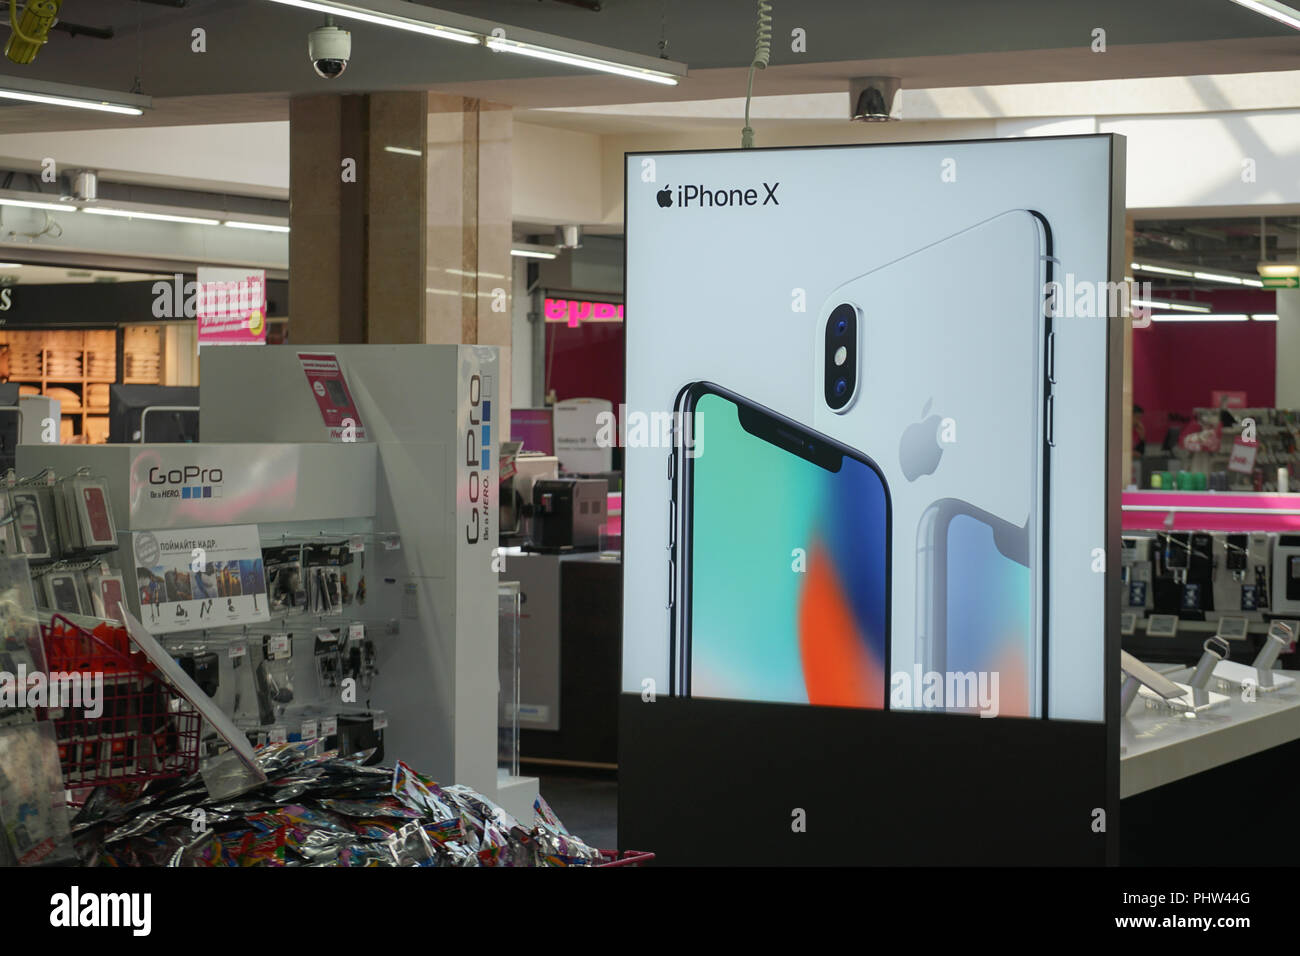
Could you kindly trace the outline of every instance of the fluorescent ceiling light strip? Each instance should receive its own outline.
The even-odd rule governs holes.
[[[0,88],[0,98],[29,102],[45,105],[60,106],[94,111],[138,116],[143,114],[143,110],[136,107],[120,105],[104,101],[50,95],[9,88]]]
[[[1275,314],[1254,314],[1250,317],[1255,321],[1267,321],[1274,322],[1278,321],[1278,316]]]
[[[1161,308],[1187,312],[1208,313],[1211,311],[1210,306],[1206,306],[1173,302],[1140,300],[1134,299],[1131,304],[1147,308]]]
[[[291,230],[289,226],[283,225],[236,221],[229,220],[224,222],[225,226],[233,228],[249,230],[279,233],[287,233]]]
[[[1258,273],[1262,276],[1271,277],[1285,277],[1300,276],[1300,263],[1260,263],[1257,268]]]
[[[1198,314],[1192,315],[1154,315],[1150,317],[1153,322],[1246,322],[1249,317],[1244,314]]]
[[[481,43],[479,37],[475,34],[412,18],[375,12],[355,4],[325,2],[321,0],[270,0],[279,4],[337,16],[341,18],[349,19],[473,45]]]
[[[678,82],[677,77],[664,73],[632,67],[609,61],[573,54],[512,40],[488,36],[485,42],[488,48],[496,52],[511,53],[562,64],[574,66],[665,85],[675,86]]]
[[[1214,273],[1198,272],[1194,272],[1193,276],[1198,279],[1209,281],[1215,281],[1241,285],[1245,281],[1240,277]]]
[[[122,218],[206,225],[219,225],[220,221],[216,219],[124,210],[105,207],[87,207],[83,209],[87,214],[110,216]]]
[[[1275,0],[1232,0],[1237,4],[1296,29],[1300,30],[1300,11]]]
[[[20,200],[7,198],[0,198],[0,206],[11,206],[25,208],[60,211],[74,212],[78,211],[77,207],[69,204],[62,204],[33,201]]]
[[[1140,264],[1135,262],[1130,266],[1133,270],[1184,277],[1192,277],[1193,273],[1190,271],[1160,266],[1145,264]]]
[[[417,156],[423,156],[421,150],[405,147],[387,146],[383,148],[387,152],[404,155]]]
[[[528,258],[549,259],[553,259],[557,258],[557,253],[531,249],[517,248],[511,248],[511,256]]]

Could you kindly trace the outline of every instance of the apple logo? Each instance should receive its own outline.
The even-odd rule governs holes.
[[[672,199],[671,186],[666,186],[657,192],[656,197],[659,207],[671,207],[673,203]]]
[[[944,451],[936,438],[941,419],[938,414],[930,414],[932,399],[926,402],[922,412],[922,420],[910,425],[903,433],[899,450],[900,466],[904,476],[909,481],[915,481],[919,476],[934,474]]]

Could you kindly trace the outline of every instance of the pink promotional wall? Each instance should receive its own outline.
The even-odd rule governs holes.
[[[1159,444],[1165,436],[1171,414],[1189,415],[1193,408],[1209,406],[1213,390],[1245,390],[1249,407],[1273,406],[1275,399],[1276,365],[1276,322],[1252,321],[1240,322],[1154,322],[1146,327],[1133,330],[1133,392],[1135,404],[1142,407],[1147,443]],[[1197,294],[1197,300],[1212,302],[1215,313],[1272,313],[1275,308],[1275,293],[1246,290]]]

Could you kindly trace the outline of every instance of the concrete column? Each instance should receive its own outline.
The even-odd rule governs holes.
[[[375,343],[488,344],[502,347],[498,401],[510,407],[512,120],[510,107],[454,96],[418,91],[362,95],[297,97],[292,101],[290,118],[291,192],[290,282],[294,305],[289,334],[291,344]],[[348,161],[355,161],[355,181],[350,180]],[[502,437],[508,437],[508,418],[502,418]]]

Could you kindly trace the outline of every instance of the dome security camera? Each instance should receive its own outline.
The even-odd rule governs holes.
[[[327,79],[335,79],[345,71],[351,54],[351,33],[334,25],[332,18],[327,18],[326,24],[312,31],[308,36],[309,55],[316,73],[321,77]]]

